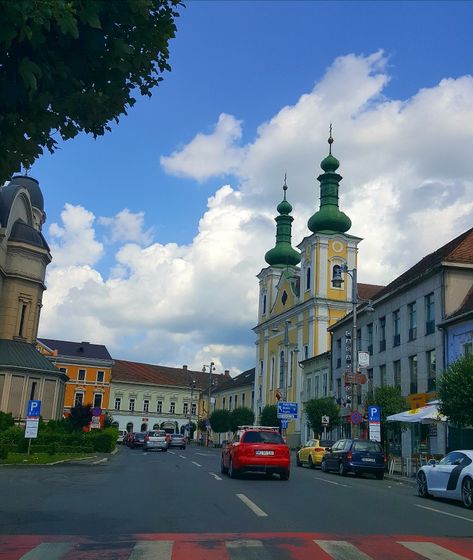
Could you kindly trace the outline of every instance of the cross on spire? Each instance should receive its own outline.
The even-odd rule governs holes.
[[[329,145],[329,155],[331,155],[331,148],[334,141],[332,135],[332,122],[330,122],[329,131],[329,137],[328,141]]]

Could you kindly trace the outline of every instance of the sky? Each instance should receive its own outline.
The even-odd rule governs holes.
[[[297,245],[308,234],[307,219],[318,209],[320,162],[327,153],[328,123],[333,122],[333,154],[341,161],[340,207],[354,222],[349,233],[364,238],[359,247],[358,276],[361,282],[386,284],[412,264],[473,225],[473,78],[471,74],[473,6],[472,2],[380,2],[190,1],[179,13],[176,38],[170,43],[172,69],[150,99],[141,98],[108,134],[95,140],[84,134],[62,144],[56,153],[43,155],[30,170],[44,192],[47,217],[43,230],[54,258],[47,271],[39,336],[105,344],[114,358],[196,369],[215,361],[218,370],[228,369],[234,374],[254,366],[258,292],[257,274],[265,267],[264,253],[274,246],[276,206],[282,198],[283,176],[288,173],[288,199],[294,207],[293,244]]]

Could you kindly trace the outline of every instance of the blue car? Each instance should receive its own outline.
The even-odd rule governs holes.
[[[377,479],[383,479],[386,465],[386,457],[380,444],[374,441],[358,439],[340,439],[332,447],[327,449],[321,463],[321,470],[325,472],[332,471],[336,471],[343,476],[350,472],[357,474],[367,473],[374,474]]]

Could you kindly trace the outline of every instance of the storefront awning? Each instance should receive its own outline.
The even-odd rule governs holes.
[[[425,406],[388,416],[387,421],[410,423],[423,423],[446,422],[447,418],[439,412],[438,405],[438,401],[434,401]]]

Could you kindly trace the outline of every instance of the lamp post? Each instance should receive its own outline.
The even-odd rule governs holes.
[[[212,379],[212,372],[215,371],[215,365],[213,361],[208,365],[204,365],[202,369],[203,372],[206,373],[208,367],[209,375],[208,398],[208,415],[207,413],[208,424],[207,428],[208,432],[207,442],[207,446],[210,446],[210,420],[209,422],[210,415],[211,401]]]
[[[190,439],[191,434],[192,418],[193,396],[193,395],[196,385],[196,381],[197,380],[193,379],[190,384],[191,394],[190,408],[189,413],[188,420],[189,430],[188,428],[189,436],[189,441]]]

